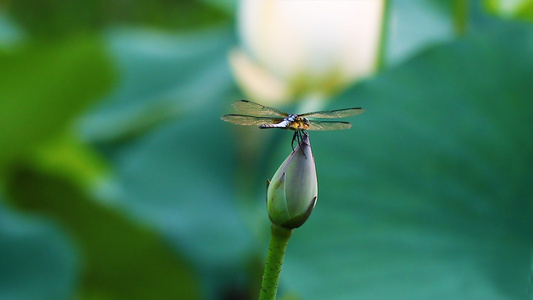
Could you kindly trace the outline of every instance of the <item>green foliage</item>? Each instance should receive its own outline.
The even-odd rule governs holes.
[[[123,1],[88,0],[84,1],[40,0],[18,0],[11,3],[9,13],[18,20],[20,24],[27,32],[40,39],[59,38],[67,36],[76,36],[82,33],[92,33],[112,25],[131,25],[135,24],[159,28],[171,28],[181,30],[188,30],[200,27],[206,27],[221,23],[228,22],[228,14],[212,5],[207,5],[197,1],[166,1],[162,0],[150,1],[137,0]]]
[[[516,14],[517,19],[521,19],[529,21],[533,21],[533,1],[529,1],[525,3],[519,8],[519,9]]]
[[[100,40],[80,37],[53,44],[40,44],[24,46],[16,51],[7,51],[0,53],[0,64],[2,72],[0,72],[0,129],[0,172],[9,162],[23,158],[32,149],[42,143],[62,130],[93,101],[111,86],[113,79],[113,72]]]
[[[109,31],[108,42],[111,54],[115,59],[122,76],[120,82],[107,101],[100,106],[95,113],[86,116],[82,122],[81,130],[85,139],[101,143],[131,138],[149,130],[164,122],[189,114],[197,115],[206,105],[215,102],[222,106],[222,100],[227,98],[234,88],[234,84],[227,60],[227,52],[234,42],[231,32],[225,27],[196,32],[189,35],[172,35],[143,30],[124,29]],[[207,113],[216,114],[215,110]],[[143,48],[138,45],[148,45]]]
[[[198,299],[198,285],[186,263],[178,259],[166,245],[164,240],[152,231],[140,225],[135,224],[115,208],[103,205],[94,199],[91,199],[63,179],[21,168],[9,179],[6,193],[14,204],[26,210],[42,213],[57,220],[68,229],[80,252],[83,274],[80,285],[81,299]]]
[[[73,247],[65,234],[57,225],[38,216],[25,216],[8,208],[5,204],[0,203],[0,299],[70,299],[74,294],[74,285],[78,278],[77,271],[79,267],[78,258]]]
[[[450,41],[454,39],[454,17],[453,17],[456,1],[424,0],[394,0],[389,1],[390,9],[389,29],[387,30],[386,49],[386,65],[396,65],[417,54],[419,50],[429,45]]]
[[[533,0],[504,1],[506,0],[486,0],[483,2],[486,9],[491,13],[505,17],[515,19],[529,21],[533,21]]]

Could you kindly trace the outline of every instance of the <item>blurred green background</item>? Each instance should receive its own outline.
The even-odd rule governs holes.
[[[289,153],[290,133],[241,128],[220,121],[220,116],[231,111],[231,103],[245,97],[235,82],[228,61],[228,52],[238,45],[236,18],[238,1],[104,1],[19,0],[0,2],[0,299],[256,299],[269,238],[269,223],[265,207],[265,182]],[[391,0],[385,68],[372,77],[349,87],[329,101],[328,108],[365,107],[366,113],[349,121],[355,126],[349,131],[311,134],[319,181],[319,201],[309,221],[294,233],[286,254],[279,295],[288,299],[531,299],[533,223],[533,3],[527,0],[511,12],[498,1],[453,1]]]

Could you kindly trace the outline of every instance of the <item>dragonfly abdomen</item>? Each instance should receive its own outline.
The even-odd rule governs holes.
[[[258,127],[262,129],[273,128],[288,128],[290,123],[288,120],[285,119],[279,123],[275,124],[263,124]]]

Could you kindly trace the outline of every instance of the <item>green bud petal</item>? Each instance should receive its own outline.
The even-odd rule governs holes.
[[[318,192],[316,169],[313,155],[311,151],[310,143],[307,135],[305,135],[300,143],[283,163],[274,175],[271,183],[267,189],[267,208],[271,221],[275,224],[290,229],[299,227],[308,219],[316,203]]]
[[[289,211],[287,205],[285,193],[285,173],[284,173],[274,181],[275,175],[273,180],[267,189],[270,193],[267,192],[267,207],[271,221],[276,224],[284,221],[285,220],[290,219]]]

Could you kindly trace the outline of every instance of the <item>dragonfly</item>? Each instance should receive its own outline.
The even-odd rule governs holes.
[[[261,129],[277,128],[295,131],[292,142],[292,145],[295,140],[300,140],[303,134],[307,134],[305,130],[316,131],[323,131],[348,129],[352,126],[350,122],[339,121],[313,120],[313,118],[322,119],[326,119],[341,118],[358,115],[366,111],[362,108],[350,108],[327,111],[321,111],[299,114],[290,114],[276,108],[269,107],[246,100],[241,100],[232,104],[235,110],[243,114],[228,114],[221,117],[224,121],[239,125],[252,126],[257,126]]]

